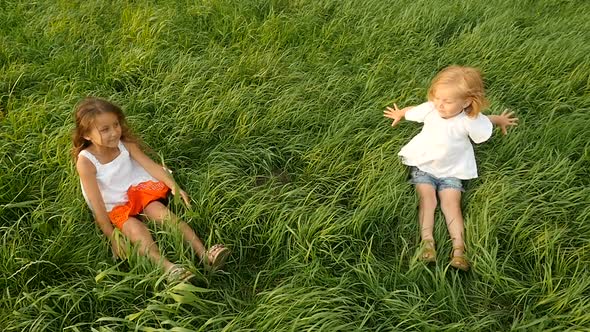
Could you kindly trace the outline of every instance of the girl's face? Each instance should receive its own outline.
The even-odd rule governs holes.
[[[84,138],[90,141],[96,146],[112,148],[117,148],[122,132],[118,117],[112,113],[100,113],[95,117],[93,126]]]
[[[433,98],[432,102],[434,103],[435,107],[439,114],[442,118],[447,119],[451,118],[459,114],[464,109],[470,105],[471,101],[468,99],[463,98],[456,88],[450,87],[445,85],[441,85],[434,90]]]

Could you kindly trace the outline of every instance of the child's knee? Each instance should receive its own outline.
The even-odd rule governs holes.
[[[134,217],[131,217],[123,224],[122,229],[123,234],[133,241],[144,239],[149,236],[151,240],[151,235],[146,225],[138,219]]]
[[[445,202],[441,202],[441,209],[446,219],[454,219],[462,217],[460,202],[451,202],[447,201]]]
[[[435,195],[432,197],[421,197],[420,200],[420,208],[425,211],[435,211],[438,203]]]

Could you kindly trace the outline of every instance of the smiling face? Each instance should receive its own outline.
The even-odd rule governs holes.
[[[109,112],[104,112],[96,115],[93,122],[93,126],[90,127],[88,133],[83,137],[98,147],[115,148],[117,147],[122,133],[122,129],[118,118],[116,114]]]
[[[431,101],[434,103],[436,109],[441,117],[445,119],[449,119],[459,114],[472,103],[469,99],[463,97],[456,88],[445,85],[439,85],[433,92]]]

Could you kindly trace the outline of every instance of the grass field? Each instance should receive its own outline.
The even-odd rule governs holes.
[[[341,0],[63,1],[0,1],[0,331],[382,331],[405,330],[537,331],[590,330],[590,1]],[[82,197],[70,154],[73,106],[87,94],[106,98],[122,105],[133,128],[169,167],[195,203],[189,211],[174,201],[171,208],[189,222],[208,244],[224,242],[234,250],[225,273],[207,274],[175,231],[150,226],[163,251],[198,274],[194,284],[167,285],[158,269],[137,255],[124,262],[113,261],[108,243],[98,230]],[[483,71],[491,105],[486,114],[497,114],[507,107],[517,112],[521,125],[504,137],[497,131],[491,140],[476,148],[480,177],[469,182],[463,199],[468,253],[473,269],[465,274],[448,267],[450,244],[441,213],[437,212],[435,233],[439,254],[437,266],[426,266],[415,259],[418,242],[417,199],[396,152],[421,128],[410,121],[392,129],[381,111],[395,101],[400,107],[424,102],[429,82],[438,70],[450,64],[477,66]]]

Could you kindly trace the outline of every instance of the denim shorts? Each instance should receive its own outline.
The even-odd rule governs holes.
[[[445,189],[452,189],[459,190],[464,193],[464,189],[460,179],[453,177],[448,177],[438,178],[431,174],[423,171],[414,166],[411,166],[410,171],[411,178],[409,183],[416,184],[429,184],[433,186],[436,191],[441,191]]]

